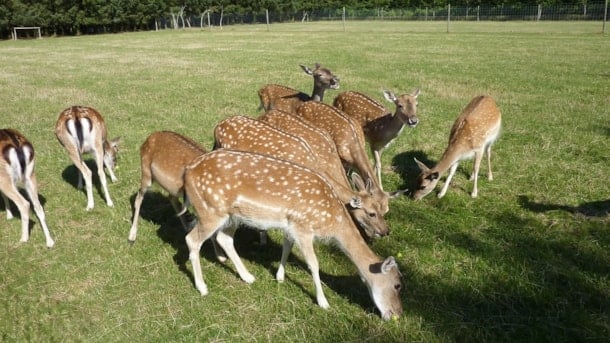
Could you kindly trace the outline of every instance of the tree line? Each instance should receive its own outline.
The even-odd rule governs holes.
[[[190,18],[203,18],[212,14],[218,16],[236,14],[259,14],[268,11],[281,21],[301,19],[298,15],[321,9],[338,9],[345,8],[353,10],[372,9],[437,8],[444,8],[449,3],[453,6],[495,6],[506,5],[517,6],[566,4],[567,5],[584,5],[588,0],[363,0],[188,0],[5,0],[0,3],[0,39],[11,38],[13,27],[26,26],[40,27],[43,35],[47,36],[60,35],[71,35],[148,30],[161,27],[191,26]]]

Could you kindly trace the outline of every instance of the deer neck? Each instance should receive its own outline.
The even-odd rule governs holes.
[[[314,87],[312,93],[311,100],[321,102],[323,101],[325,90],[323,87],[315,86]]]
[[[373,252],[368,246],[355,226],[341,228],[335,237],[337,242],[346,255],[354,264],[357,268],[360,275],[364,277],[371,274],[370,266],[379,263],[383,260]]]
[[[454,164],[459,160],[462,154],[459,153],[462,152],[453,145],[449,145],[443,154],[441,159],[436,166],[432,169],[440,174],[442,174],[450,168]]]

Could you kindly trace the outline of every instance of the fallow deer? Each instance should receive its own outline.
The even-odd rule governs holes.
[[[365,141],[362,129],[357,122],[339,110],[332,106],[318,102],[306,102],[297,109],[297,114],[308,121],[311,124],[327,132],[335,143],[338,154],[345,165],[355,168],[364,178],[372,181],[371,190],[374,198],[384,209],[384,214],[389,210],[389,199],[403,193],[400,191],[388,193],[384,191],[374,176],[373,170],[365,150]]]
[[[379,184],[382,185],[381,174],[381,156],[385,148],[394,140],[398,137],[406,125],[413,128],[418,124],[417,109],[417,98],[421,90],[417,89],[410,94],[404,94],[397,97],[393,92],[387,90],[383,92],[386,99],[395,104],[396,108],[393,114],[382,105],[371,98],[359,92],[349,91],[339,94],[334,100],[333,105],[357,121],[361,125],[366,139],[369,143],[371,152],[374,157],[374,168]]]
[[[347,182],[336,180],[329,175],[337,174],[334,169],[342,169],[341,165],[330,165],[328,161],[315,155],[307,142],[301,138],[277,129],[266,122],[243,116],[232,116],[220,122],[215,128],[214,132],[215,142],[214,149],[222,148],[226,149],[258,153],[289,161],[315,170],[325,177],[332,186],[339,197],[343,202],[358,225],[368,237],[383,236],[389,234],[389,229],[383,217],[387,210],[373,199],[370,184],[365,184],[359,176],[352,176],[356,190],[352,190]]]
[[[294,113],[299,105],[307,101],[323,101],[325,91],[328,89],[338,89],[340,80],[328,69],[323,67],[317,62],[313,70],[305,65],[299,65],[305,73],[312,76],[314,82],[312,96],[292,88],[276,84],[268,84],[261,88],[258,92],[260,100],[260,109],[267,110],[274,109],[278,109]]]
[[[117,180],[114,172],[118,148],[121,138],[107,139],[107,129],[103,118],[99,112],[91,107],[77,106],[72,106],[61,112],[55,126],[55,133],[59,141],[67,151],[69,156],[79,171],[78,176],[78,188],[82,189],[82,179],[85,179],[87,198],[87,210],[93,209],[94,203],[92,192],[92,173],[84,161],[82,155],[86,153],[91,153],[95,161],[98,175],[104,194],[107,205],[111,207],[114,206],[109,194],[104,167],[105,166],[113,183]]]
[[[197,157],[207,152],[200,144],[187,137],[171,131],[159,131],[151,134],[142,145],[140,149],[141,163],[141,184],[134,203],[134,214],[132,224],[128,238],[130,242],[135,242],[137,233],[137,226],[141,205],[145,194],[154,181],[169,193],[169,200],[177,213],[181,208],[178,200],[179,196],[184,195],[184,187],[183,178],[186,166]],[[179,217],[186,233],[188,226],[181,214]]]
[[[440,198],[444,196],[457,169],[460,160],[470,158],[474,155],[474,164],[471,179],[475,183],[471,194],[473,198],[478,196],[477,182],[480,165],[483,154],[487,154],[488,174],[488,179],[492,181],[493,177],[491,166],[491,147],[499,135],[501,124],[501,114],[494,100],[488,96],[476,96],[465,108],[455,122],[452,127],[447,148],[436,166],[429,168],[424,164],[416,159],[414,160],[422,171],[418,178],[413,197],[418,200],[424,197],[434,189],[442,174],[449,169],[449,174],[438,196]]]
[[[220,149],[198,157],[187,169],[185,175],[185,191],[200,220],[186,238],[196,288],[203,295],[208,295],[208,288],[203,279],[200,261],[200,249],[204,241],[216,234],[217,240],[233,263],[240,277],[250,284],[256,279],[245,267],[236,252],[233,243],[233,236],[240,222],[265,230],[272,228],[282,229],[288,242],[296,242],[311,272],[315,286],[317,303],[321,308],[329,308],[329,304],[324,294],[319,274],[319,266],[313,243],[315,238],[324,241],[334,241],[355,265],[383,319],[387,320],[401,315],[402,309],[400,298],[401,281],[398,267],[393,257],[381,259],[369,248],[355,226],[342,202],[335,193],[332,187],[322,176],[300,165],[265,155]]]
[[[3,154],[0,157],[0,192],[4,201],[7,217],[9,220],[13,218],[13,214],[10,207],[9,199],[15,203],[20,213],[22,229],[20,241],[26,243],[29,239],[29,224],[30,204],[22,195],[18,189],[19,183],[23,185],[34,207],[34,211],[38,218],[46,239],[46,246],[49,248],[53,247],[55,243],[50,234],[45,218],[45,214],[39,199],[37,181],[34,171],[34,149],[32,145],[23,134],[13,129],[0,129],[0,152]]]

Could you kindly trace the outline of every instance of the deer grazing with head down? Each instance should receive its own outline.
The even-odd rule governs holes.
[[[20,213],[21,218],[22,230],[20,241],[27,242],[29,238],[29,224],[30,204],[22,195],[17,188],[18,184],[23,184],[33,206],[41,226],[46,239],[46,244],[49,248],[53,247],[55,243],[51,236],[45,220],[45,214],[38,196],[38,189],[36,177],[34,171],[34,149],[32,145],[23,134],[13,129],[0,129],[0,151],[2,154],[0,157],[0,192],[4,201],[7,217],[9,220],[13,218],[13,214],[10,207],[9,199],[15,203]]]
[[[307,168],[294,163],[260,154],[220,149],[198,157],[187,169],[185,175],[185,190],[199,219],[193,230],[185,236],[196,287],[202,295],[208,294],[208,288],[203,279],[200,261],[200,250],[204,241],[216,234],[216,239],[233,263],[240,277],[250,284],[256,279],[244,266],[233,245],[233,236],[240,222],[264,230],[275,228],[283,230],[287,242],[296,242],[311,272],[315,287],[318,306],[328,308],[329,304],[323,292],[318,263],[314,248],[313,240],[334,241],[355,265],[383,319],[387,320],[401,315],[402,307],[400,296],[401,282],[398,267],[393,257],[382,259],[370,249],[356,228],[342,201],[338,197],[331,186],[323,177]]]
[[[111,207],[114,206],[109,194],[104,167],[108,170],[112,183],[117,180],[114,172],[120,137],[111,140],[107,140],[107,130],[104,120],[98,111],[90,107],[73,106],[61,112],[55,126],[55,133],[59,141],[67,151],[69,156],[79,171],[78,176],[78,188],[82,189],[82,180],[84,176],[87,196],[87,210],[93,209],[94,205],[92,190],[92,173],[84,161],[82,155],[89,152],[93,155],[97,168],[97,172],[104,194],[107,205]]]
[[[182,208],[179,204],[178,198],[184,195],[184,188],[183,177],[187,165],[197,157],[207,152],[200,144],[187,137],[171,131],[159,131],[151,134],[142,145],[140,149],[141,163],[141,184],[134,203],[134,214],[132,224],[128,238],[130,242],[135,242],[137,233],[137,225],[141,206],[145,194],[154,181],[169,193],[169,200],[177,213]],[[188,226],[182,215],[178,215],[185,231],[188,231]]]
[[[328,181],[348,209],[353,219],[368,237],[383,236],[389,234],[389,229],[383,217],[385,208],[373,199],[369,184],[365,184],[357,174],[352,177],[356,190],[352,190],[346,178],[341,164],[332,164],[332,159],[321,158],[315,154],[307,141],[300,137],[289,134],[272,126],[266,122],[243,116],[232,116],[218,123],[214,131],[215,142],[214,149],[221,148],[263,154],[295,163],[317,171]],[[332,175],[338,175],[338,180]]]
[[[276,84],[268,84],[261,88],[258,92],[260,100],[260,108],[264,110],[278,109],[294,113],[299,105],[307,101],[323,101],[325,91],[328,89],[338,89],[340,80],[328,69],[323,67],[317,62],[313,70],[305,65],[299,65],[305,73],[312,76],[314,82],[312,96],[289,87]]]
[[[397,97],[393,92],[387,90],[383,92],[386,99],[395,104],[395,112],[392,113],[379,103],[371,98],[359,92],[349,91],[339,94],[334,100],[333,105],[354,119],[361,125],[366,139],[369,143],[371,151],[374,157],[374,167],[377,179],[380,185],[382,184],[381,177],[381,156],[385,148],[394,140],[398,137],[406,125],[413,128],[418,124],[417,109],[417,98],[421,90],[417,89],[410,94],[404,94]]]
[[[424,164],[416,159],[415,160],[421,171],[412,197],[418,200],[424,197],[434,189],[442,174],[449,169],[449,174],[438,196],[440,198],[444,196],[457,169],[460,160],[470,158],[474,155],[474,164],[471,178],[474,184],[471,195],[474,199],[478,194],[477,183],[480,165],[483,154],[487,154],[488,174],[488,179],[492,181],[493,177],[491,166],[491,147],[499,135],[501,127],[501,114],[494,100],[488,96],[477,96],[468,104],[454,123],[451,130],[448,145],[439,162],[433,168],[429,168]]]
[[[371,180],[371,192],[376,201],[384,207],[386,214],[389,209],[389,199],[397,196],[403,193],[403,191],[389,192],[391,193],[384,192],[380,184],[374,176],[373,170],[365,149],[365,141],[363,132],[361,128],[353,119],[334,107],[320,102],[308,102],[297,108],[297,115],[303,118],[313,125],[327,132],[335,143],[337,151],[341,159],[346,166],[355,168],[365,179]]]

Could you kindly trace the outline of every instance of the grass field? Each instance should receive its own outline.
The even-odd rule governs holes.
[[[353,24],[327,23],[238,26],[209,30],[164,31],[0,42],[0,127],[17,128],[34,143],[39,190],[56,247],[47,250],[38,220],[33,218],[30,242],[19,244],[20,222],[0,217],[0,341],[205,341],[218,342],[291,341],[314,342],[392,342],[605,341],[610,333],[610,38],[601,32],[601,23],[454,23],[450,35],[440,23],[373,22]],[[494,182],[480,177],[478,199],[469,198],[471,162],[462,163],[446,196],[439,200],[432,194],[419,203],[405,197],[392,201],[387,218],[393,233],[370,244],[377,255],[397,257],[403,276],[403,316],[398,320],[383,323],[350,261],[334,247],[317,245],[322,279],[331,308],[325,311],[316,305],[312,279],[296,248],[288,263],[286,283],[273,280],[281,252],[281,235],[272,232],[270,245],[261,248],[253,231],[241,230],[236,237],[237,249],[257,281],[250,286],[240,280],[231,264],[217,263],[208,242],[202,248],[202,268],[211,294],[202,298],[194,287],[183,232],[165,195],[155,187],[145,198],[137,243],[127,244],[133,202],[139,183],[139,146],[153,130],[173,130],[191,137],[211,148],[214,124],[234,114],[259,115],[257,91],[264,83],[276,82],[310,92],[313,84],[297,65],[320,62],[341,77],[341,90],[359,90],[381,101],[384,88],[399,94],[422,88],[419,103],[420,125],[406,130],[383,154],[385,190],[409,187],[418,172],[413,157],[433,165],[442,155],[452,122],[471,98],[482,93],[495,97],[503,114],[503,131],[493,151]],[[110,136],[123,136],[117,182],[108,186],[116,207],[106,207],[99,186],[94,191],[95,208],[87,213],[85,192],[76,189],[77,171],[54,136],[53,127],[60,110],[77,103],[94,107],[105,117]],[[328,91],[325,102],[330,103],[338,91]]]

